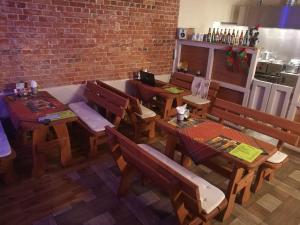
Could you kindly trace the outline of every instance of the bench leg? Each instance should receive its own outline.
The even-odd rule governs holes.
[[[16,177],[15,174],[13,165],[13,161],[12,159],[8,159],[6,160],[2,160],[1,162],[1,166],[3,170],[4,174],[4,176],[3,176],[5,184],[10,184],[14,182]]]
[[[96,137],[94,136],[90,136],[89,140],[90,144],[90,151],[89,156],[91,157],[95,157],[97,154],[97,144]]]
[[[134,176],[136,173],[134,169],[133,169],[127,164],[122,173],[121,178],[120,184],[118,190],[118,196],[121,197],[127,194],[131,184]]]
[[[149,132],[148,137],[150,138],[154,138],[155,136],[155,121],[154,120],[150,122],[148,126],[149,126]]]

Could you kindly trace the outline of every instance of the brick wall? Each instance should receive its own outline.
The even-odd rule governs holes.
[[[0,91],[11,87],[13,83],[20,81],[37,80],[42,87],[80,83],[85,80],[101,79],[106,80],[125,78],[132,76],[132,72],[145,66],[157,74],[169,73],[171,69],[179,7],[179,0],[73,0],[29,0],[17,1],[1,0],[0,6]]]

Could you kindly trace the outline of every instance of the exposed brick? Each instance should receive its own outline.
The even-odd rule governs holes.
[[[71,84],[79,84],[86,80],[107,79],[122,79],[132,76],[133,72],[141,68],[147,67],[151,71],[157,74],[170,73],[171,69],[179,6],[179,0],[149,0],[145,1],[141,0],[91,0],[87,1],[73,0],[3,0],[0,21],[0,59],[1,65],[0,92],[6,87],[12,87],[11,83],[21,80],[28,80],[35,79],[42,87]]]

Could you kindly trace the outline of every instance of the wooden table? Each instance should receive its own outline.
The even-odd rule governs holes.
[[[39,92],[37,96],[24,97],[6,96],[4,98],[8,108],[13,125],[18,132],[23,134],[25,133],[32,132],[32,140],[33,166],[32,175],[35,176],[43,175],[45,163],[44,154],[46,151],[50,151],[57,146],[59,146],[61,150],[61,163],[63,167],[69,165],[72,159],[71,148],[69,134],[67,127],[67,123],[77,120],[76,116],[51,122],[47,124],[38,123],[38,118],[45,115],[62,111],[69,109],[48,93],[43,91],[44,92]],[[53,127],[57,137],[57,139],[51,141],[47,141],[47,136],[50,127]],[[37,105],[32,102],[41,102],[42,107],[33,107]]]
[[[215,155],[202,161],[203,164],[226,177],[230,178],[230,181],[226,191],[226,196],[228,200],[228,205],[223,215],[223,220],[229,217],[232,212],[238,193],[239,195],[239,201],[242,205],[247,202],[250,196],[250,190],[256,169],[263,163],[273,154],[278,150],[275,146],[246,135],[240,132],[224,126],[221,124],[210,121],[205,121],[196,125],[200,132],[196,134],[200,141],[204,143],[213,138],[222,135],[237,141],[248,144],[255,147],[263,149],[266,152],[258,157],[251,163],[235,157],[225,151],[219,152]],[[175,146],[179,144],[181,148],[176,150],[180,151],[185,155],[189,156],[188,150],[181,144],[178,131],[184,128],[179,128],[169,123],[165,120],[156,121],[158,126],[167,133],[167,142],[165,152],[165,154],[171,158],[174,158]],[[218,158],[225,159],[230,168],[221,166],[213,161]],[[187,167],[189,164],[190,157],[186,157],[182,164]]]
[[[154,96],[158,97],[162,99],[164,103],[162,115],[162,118],[165,119],[173,115],[176,115],[176,111],[175,107],[183,104],[183,100],[182,97],[186,95],[190,95],[192,91],[181,88],[184,91],[178,94],[173,94],[166,90],[165,89],[165,88],[170,87],[177,87],[174,85],[169,84],[158,80],[156,80],[157,86],[153,87],[142,83],[141,81],[137,80],[129,80],[130,83],[134,86],[135,86],[139,94],[142,101],[146,102],[153,98]]]

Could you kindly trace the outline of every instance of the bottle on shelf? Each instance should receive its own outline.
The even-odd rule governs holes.
[[[211,32],[211,28],[210,27],[206,38],[207,42],[211,42],[212,36]]]
[[[227,30],[226,28],[222,36],[222,43],[225,44],[226,44],[227,40],[226,42],[227,36]]]
[[[237,32],[235,36],[234,46],[235,45],[239,45],[239,36],[240,38],[239,30],[237,30]]]
[[[231,37],[230,30],[229,28],[226,38],[226,44],[230,44],[231,42]]]
[[[215,28],[213,28],[212,38],[210,39],[212,39],[211,42],[214,43],[216,42],[216,35]]]
[[[243,41],[244,37],[243,32],[242,30],[240,37],[239,38],[238,45],[241,46],[243,45]]]
[[[222,43],[223,41],[223,29],[220,30],[219,39],[219,43]]]
[[[217,28],[217,31],[215,37],[215,42],[218,43],[219,43],[220,37],[219,28]]]
[[[249,31],[247,30],[244,36],[243,41],[243,46],[248,46],[249,35]]]
[[[235,44],[235,31],[233,28],[233,31],[231,35],[231,40],[230,44],[233,45]]]

